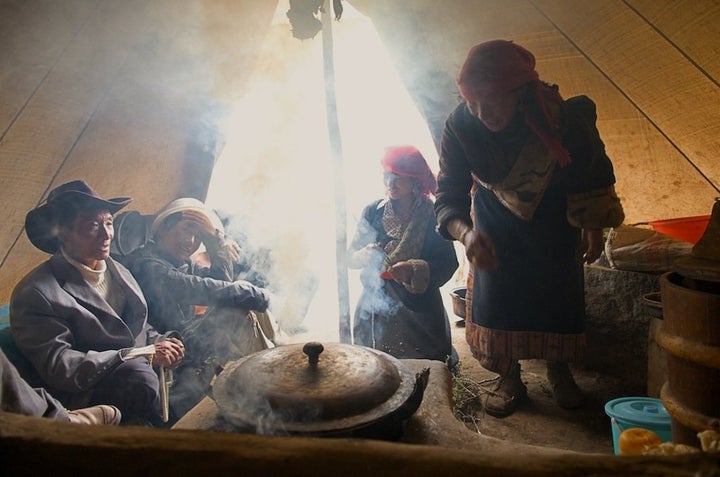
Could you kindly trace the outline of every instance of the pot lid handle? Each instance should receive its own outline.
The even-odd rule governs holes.
[[[314,366],[318,363],[319,359],[319,355],[324,351],[324,346],[319,342],[309,342],[304,345],[302,350],[308,357],[308,362],[310,366]]]

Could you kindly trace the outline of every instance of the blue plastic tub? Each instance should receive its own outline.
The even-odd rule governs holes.
[[[671,419],[660,399],[645,397],[625,397],[612,400],[605,404],[605,412],[610,417],[615,455],[620,455],[619,446],[619,435],[628,428],[642,428],[652,431],[658,435],[662,442],[672,442]]]

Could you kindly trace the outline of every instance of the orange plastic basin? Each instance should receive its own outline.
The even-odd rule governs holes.
[[[710,215],[703,215],[701,216],[694,216],[654,221],[649,222],[652,228],[656,231],[676,239],[696,244],[703,235],[709,222]]]

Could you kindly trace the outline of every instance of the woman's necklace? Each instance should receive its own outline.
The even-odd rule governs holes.
[[[414,201],[392,201],[392,208],[395,215],[398,220],[399,221],[406,224],[410,220],[412,212],[414,208]]]
[[[383,225],[390,240],[385,247],[386,253],[391,253],[398,245],[400,240],[412,217],[412,213],[415,207],[415,200],[402,202],[390,200],[388,203],[383,219]]]

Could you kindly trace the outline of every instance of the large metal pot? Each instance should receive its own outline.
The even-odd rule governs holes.
[[[394,440],[401,436],[405,421],[419,408],[427,382],[429,367],[415,375],[401,361],[386,353],[366,347],[346,344],[309,342],[305,344],[293,344],[260,351],[230,363],[218,374],[212,386],[212,397],[216,402],[220,415],[241,431],[275,435],[281,434],[317,436],[367,437]]]

